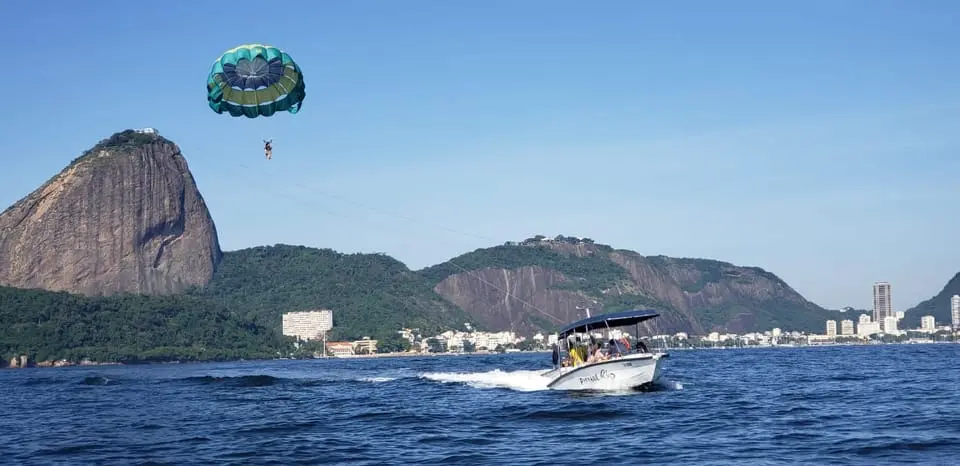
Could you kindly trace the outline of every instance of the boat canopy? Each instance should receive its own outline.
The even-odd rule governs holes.
[[[568,325],[559,332],[558,336],[561,340],[571,333],[586,333],[596,328],[618,327],[632,325],[660,316],[655,310],[647,309],[636,309],[632,310],[601,314],[583,319]]]

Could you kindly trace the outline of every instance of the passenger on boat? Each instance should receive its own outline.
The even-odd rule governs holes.
[[[639,352],[645,353],[649,353],[649,350],[642,340],[637,339],[637,345]]]
[[[592,346],[592,350],[590,355],[587,360],[587,363],[594,363],[607,360],[609,358],[603,354],[601,345],[597,344]]]
[[[608,343],[608,354],[612,357],[618,357],[628,353],[629,346],[625,345],[622,340],[610,339]]]
[[[585,351],[583,346],[576,346],[571,349],[569,353],[570,355],[571,365],[575,367],[584,364],[584,355]]]

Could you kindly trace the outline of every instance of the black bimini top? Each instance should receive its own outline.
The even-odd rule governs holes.
[[[660,316],[655,310],[649,309],[636,309],[631,310],[602,314],[586,318],[568,325],[561,330],[557,336],[561,339],[572,333],[586,333],[593,329],[611,327],[616,327],[632,325]]]

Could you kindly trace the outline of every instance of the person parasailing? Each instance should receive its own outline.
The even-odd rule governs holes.
[[[289,54],[279,48],[264,44],[248,43],[230,49],[221,54],[213,63],[207,76],[206,86],[208,106],[213,112],[235,118],[276,118],[280,113],[299,114],[306,96],[304,75],[300,67]],[[266,159],[272,159],[272,140],[264,140],[264,151]]]
[[[265,155],[268,160],[272,159],[272,139],[270,140],[264,140],[264,147]]]

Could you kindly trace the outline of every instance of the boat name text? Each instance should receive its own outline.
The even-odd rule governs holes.
[[[610,372],[605,369],[601,369],[598,373],[587,377],[578,377],[581,385],[588,382],[598,382],[602,379],[613,379],[617,376],[612,372]]]

